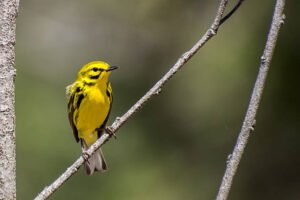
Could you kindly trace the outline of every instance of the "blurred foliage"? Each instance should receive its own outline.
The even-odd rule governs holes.
[[[32,199],[37,193],[61,174],[80,154],[80,148],[74,139],[67,118],[65,92],[65,86],[74,81],[77,72],[83,64],[93,60],[103,60],[120,67],[111,77],[114,93],[114,103],[110,121],[121,115],[149,89],[169,68],[185,50],[195,43],[209,26],[215,14],[219,1],[189,0],[158,0],[146,1],[88,0],[44,1],[29,0],[21,2],[17,26],[16,64],[18,73],[16,85],[17,143],[17,199]],[[82,169],[65,184],[51,199],[63,200],[68,199],[108,199],[141,200],[160,199],[164,200],[199,199],[214,199],[224,172],[226,160],[234,145],[245,113],[258,68],[260,56],[263,50],[270,23],[275,1],[261,1],[255,0],[245,2],[237,13],[220,28],[218,35],[209,42],[163,89],[162,94],[152,100],[118,131],[118,139],[109,141],[103,148],[109,168],[108,173],[86,176]],[[230,199],[300,199],[299,149],[299,80],[299,23],[300,19],[297,15],[300,5],[298,1],[289,1],[286,10],[287,19],[282,29],[258,115],[256,128],[244,155],[230,194]],[[234,0],[229,6],[233,6]]]

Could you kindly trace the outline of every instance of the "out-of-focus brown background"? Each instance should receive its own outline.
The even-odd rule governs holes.
[[[28,0],[21,2],[17,26],[16,64],[18,73],[16,87],[17,135],[17,194],[19,199],[31,199],[40,191],[60,175],[80,154],[80,146],[75,142],[67,117],[66,107],[65,86],[74,81],[77,73],[83,64],[93,60],[103,60],[120,67],[111,77],[114,94],[114,103],[109,123],[122,114],[135,102],[163,75],[182,53],[191,47],[201,36],[213,20],[219,1],[189,0],[134,0],[128,1],[106,0],[61,0],[44,1]],[[249,100],[270,24],[275,0],[269,1],[245,1],[237,13],[220,28],[218,35],[206,44],[183,69],[164,87],[161,95],[153,99],[118,131],[118,139],[109,141],[103,148],[109,168],[107,173],[87,177],[82,169],[74,176],[50,199],[61,200],[101,199],[150,200],[214,199],[224,172],[227,156],[233,149]],[[268,199],[300,199],[300,167],[299,66],[299,40],[300,22],[299,14],[300,4],[296,1],[288,1],[286,8],[286,21],[281,31],[259,112],[255,131],[252,135],[235,179],[229,199],[239,200]],[[233,0],[227,9],[233,7]]]

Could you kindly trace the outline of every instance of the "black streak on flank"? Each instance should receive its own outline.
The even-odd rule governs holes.
[[[77,105],[76,105],[78,109],[80,105],[82,100],[83,100],[84,96],[85,95],[81,94],[78,96]]]
[[[111,95],[109,91],[107,90],[106,89],[106,93],[108,97],[111,97]]]

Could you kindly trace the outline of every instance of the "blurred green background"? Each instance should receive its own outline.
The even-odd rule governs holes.
[[[81,153],[79,144],[75,142],[67,117],[66,107],[65,86],[74,81],[77,73],[83,64],[93,60],[103,60],[120,67],[111,77],[114,94],[114,103],[109,123],[125,112],[164,74],[183,52],[190,48],[201,36],[213,20],[219,1],[197,0],[134,0],[128,1],[106,0],[57,0],[47,1],[28,0],[21,1],[17,25],[16,67],[18,72],[16,82],[17,148],[17,199],[31,199],[61,174]],[[109,141],[103,148],[109,168],[107,173],[87,177],[82,169],[49,199],[64,200],[98,199],[151,200],[214,199],[224,172],[227,157],[233,149],[249,100],[270,24],[275,0],[269,1],[254,0],[245,2],[237,13],[221,27],[218,33],[163,89],[162,94],[153,99],[118,131],[118,139]],[[300,5],[299,1],[288,1],[286,9],[286,21],[281,31],[262,101],[258,114],[255,133],[251,137],[234,182],[229,198],[238,200],[267,199],[300,199],[300,167],[299,66],[299,43],[300,19],[298,15]],[[232,7],[235,1],[230,2],[228,9]]]

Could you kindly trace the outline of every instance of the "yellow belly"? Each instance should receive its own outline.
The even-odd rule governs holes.
[[[76,126],[79,134],[79,138],[80,138],[84,139],[87,144],[90,145],[94,143],[97,139],[97,133],[95,130],[101,126],[106,118],[108,114],[110,106],[110,103],[108,97],[99,90],[94,88],[87,91],[87,97],[82,100],[78,113],[78,117],[76,121]]]

